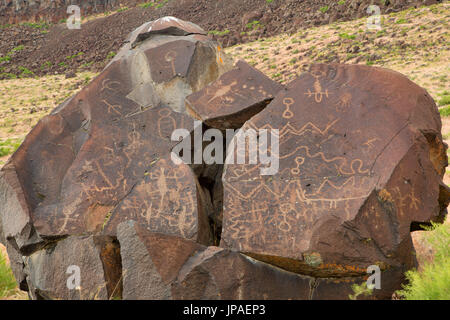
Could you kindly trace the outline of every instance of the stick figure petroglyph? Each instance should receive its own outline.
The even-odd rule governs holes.
[[[112,79],[104,79],[102,82],[102,87],[100,91],[101,92],[103,92],[105,90],[109,90],[114,91],[118,89],[119,86],[120,88],[120,82],[111,80]]]
[[[283,98],[283,103],[286,107],[285,111],[283,113],[283,118],[289,119],[293,117],[293,113],[290,109],[290,106],[294,104],[295,100],[292,98],[287,97],[289,98]]]
[[[177,56],[177,52],[172,50],[170,50],[166,53],[165,58],[165,60],[171,64],[172,71],[174,76],[176,75],[175,62]]]
[[[170,137],[172,133],[176,128],[176,123],[175,119],[171,116],[172,111],[170,109],[166,108],[161,110],[158,113],[160,117],[158,120],[158,133],[160,137],[164,139]]]
[[[323,96],[325,96],[328,98],[330,93],[329,93],[327,88],[324,92],[319,79],[324,74],[321,72],[311,72],[312,76],[315,78],[314,85],[314,92],[309,89],[308,90],[305,94],[309,98],[313,96],[316,102],[319,103],[322,101]]]
[[[113,111],[119,115],[123,115],[117,110],[121,110],[119,109],[123,108],[119,105],[115,105],[110,103],[104,99],[102,99],[102,103],[103,101],[107,106],[107,112],[110,113],[112,112],[110,111]]]
[[[336,105],[336,111],[340,112],[344,112],[350,105],[351,99],[352,99],[352,95],[348,92],[346,92],[341,95]]]

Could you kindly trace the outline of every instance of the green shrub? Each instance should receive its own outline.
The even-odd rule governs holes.
[[[115,57],[116,53],[112,51],[108,53],[107,58],[107,59],[111,59]]]
[[[450,95],[444,95],[438,102],[438,103],[440,106],[449,105],[450,103]]]
[[[326,6],[321,7],[319,10],[320,12],[325,13],[329,10],[329,6],[326,5]]]
[[[139,7],[146,8],[152,7],[156,4],[152,2],[148,2],[144,3],[138,5],[141,6]]]
[[[168,0],[165,0],[161,1],[161,2],[157,4],[155,8],[157,9],[161,8],[165,6],[166,3],[167,5]]]
[[[409,283],[403,286],[403,290],[397,292],[400,296],[407,300],[450,300],[450,225],[446,224],[439,225],[434,223],[431,228],[426,228],[430,231],[426,240],[432,245],[434,252],[434,257],[433,262],[425,263],[421,272],[414,270],[409,270],[406,274]]]
[[[395,24],[402,24],[409,23],[409,21],[405,20],[407,19],[401,18],[399,19],[396,21],[395,20]]]
[[[25,67],[21,66],[18,67],[20,74],[21,72],[21,76],[26,76],[35,74],[32,71]]]
[[[261,25],[260,21],[256,20],[253,21],[246,24],[246,28],[249,29],[253,30],[259,28]]]
[[[340,33],[339,36],[340,37],[344,39],[347,39],[352,40],[356,38],[356,36],[354,35],[350,35],[347,33]]]
[[[0,141],[0,157],[2,157],[10,154],[15,152],[21,144],[22,141],[19,139],[8,139],[4,141]]]
[[[221,36],[228,34],[229,32],[230,34],[230,30],[228,29],[221,31],[216,30],[212,30],[207,33],[214,35]]]
[[[13,294],[16,289],[17,285],[14,277],[11,270],[7,264],[6,261],[6,257],[4,257],[1,252],[0,255],[0,299],[9,296]]]
[[[358,296],[362,295],[363,296],[368,296],[372,295],[373,291],[374,290],[368,287],[366,282],[364,282],[360,284],[353,284],[352,286],[353,294],[349,294],[349,299],[352,300],[357,300]]]
[[[441,116],[445,117],[450,116],[450,106],[446,106],[448,107],[440,108],[439,110],[439,114],[440,112]]]
[[[49,29],[50,25],[44,21],[42,21],[37,23],[35,22],[24,22],[19,25],[26,26],[27,26],[31,28],[38,29]]]

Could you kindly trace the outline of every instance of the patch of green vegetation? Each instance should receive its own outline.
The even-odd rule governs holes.
[[[41,70],[45,69],[46,68],[50,68],[52,65],[52,63],[48,61],[44,63],[40,66]]]
[[[438,80],[441,82],[446,83],[448,80],[447,75],[442,75],[438,77]]]
[[[422,271],[411,270],[405,273],[408,280],[408,284],[404,285],[402,290],[397,292],[400,296],[407,300],[450,300],[450,225],[446,224],[434,224],[433,222],[432,227],[425,227],[429,232],[427,240],[432,247],[434,252],[433,261],[424,264]]]
[[[383,29],[384,30],[380,30],[376,32],[376,37],[381,37],[385,35],[386,33],[387,32]]]
[[[11,50],[10,53],[13,54],[11,53],[22,51],[24,49],[24,45],[20,45],[16,47]]]
[[[15,279],[11,270],[7,264],[6,261],[6,257],[4,257],[0,252],[0,299],[3,298],[7,297],[13,294],[16,289],[17,285]]]
[[[319,10],[320,12],[325,13],[329,10],[329,6],[327,4],[326,6],[320,7]]]
[[[275,0],[266,0],[267,3],[271,3]]]
[[[90,67],[93,63],[93,61],[89,61],[91,62],[86,62],[81,65],[81,67],[86,68]]]
[[[252,30],[259,28],[261,25],[260,21],[256,20],[253,20],[253,21],[246,24],[246,28]]]
[[[350,35],[347,33],[339,33],[339,37],[344,38],[342,39],[347,39],[352,40],[356,38],[356,35]]]
[[[162,8],[163,7],[167,4],[169,0],[164,0],[162,1],[155,6],[156,9]]]
[[[8,55],[1,57],[0,58],[0,62],[6,61],[10,61],[11,59],[12,58]]]
[[[15,152],[18,148],[21,145],[22,141],[21,139],[14,139],[10,138],[4,141],[0,141],[0,157],[6,156]]]
[[[395,24],[405,24],[410,22],[404,18],[399,18],[401,19],[397,19],[395,22]]]
[[[84,52],[77,52],[79,53],[69,56],[67,56],[66,59],[70,60],[75,58],[76,57],[80,56],[84,54]]]
[[[338,0],[338,5],[344,5],[346,1],[344,0],[340,0],[339,2]]]
[[[152,7],[156,4],[153,2],[148,2],[140,4],[139,3],[139,7],[143,8],[147,8]]]
[[[87,85],[91,79],[91,77],[89,76],[85,76],[84,80],[83,80],[85,85]]]
[[[18,68],[21,76],[26,77],[24,76],[29,76],[35,74],[32,71],[25,67],[21,66],[18,67]]]
[[[216,30],[212,30],[208,32],[208,33],[212,35],[223,36],[231,32],[230,31],[229,29],[225,29],[227,30],[220,31]]]
[[[126,11],[130,8],[126,7],[122,7],[120,8],[116,11],[117,13]]]
[[[362,295],[365,296],[369,296],[373,293],[373,289],[368,288],[367,284],[368,283],[364,282],[359,285],[357,284],[353,284],[352,286],[353,294],[350,294],[349,297],[350,300],[357,300],[358,296]]]
[[[444,95],[438,102],[439,105],[441,106],[450,105],[450,95]]]
[[[46,22],[44,21],[40,21],[42,22],[24,22],[19,25],[26,26],[36,29],[49,29],[50,25]]]
[[[0,73],[0,78],[4,78],[15,79],[18,77],[15,74],[11,73],[6,73],[2,72],[4,73]]]
[[[110,52],[109,52],[106,58],[109,59],[111,59],[115,57],[116,55],[116,53],[112,51]]]

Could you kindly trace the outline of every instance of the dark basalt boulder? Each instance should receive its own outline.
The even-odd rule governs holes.
[[[381,289],[375,289],[370,299],[389,299],[404,280],[404,272],[416,265],[410,233],[432,221],[443,221],[450,198],[450,192],[442,180],[448,160],[441,134],[441,121],[436,105],[426,91],[394,71],[358,65],[316,65],[284,88],[242,61],[233,66],[218,44],[196,25],[169,16],[143,25],[130,34],[125,45],[103,72],[77,94],[60,105],[34,127],[18,150],[0,171],[0,241],[6,244],[16,281],[36,299],[347,299],[352,292],[352,285],[365,283],[368,267],[377,265],[381,272]],[[200,131],[212,127],[217,132],[241,128],[230,142],[236,142],[247,129],[273,131],[279,142],[279,151],[275,153],[279,168],[271,175],[260,175],[265,162],[239,164],[185,163],[171,151],[181,142],[171,140],[175,129],[193,133],[200,123]],[[81,280],[78,288],[70,288],[67,281],[74,266],[80,270]],[[232,158],[233,144],[224,143],[228,160]],[[249,145],[244,153],[253,152],[257,145]]]
[[[223,177],[224,193],[223,229],[221,247],[240,251],[254,258],[294,272],[321,278],[332,277],[361,276],[365,274],[368,266],[376,264],[383,270],[398,268],[405,270],[416,266],[410,233],[420,224],[444,219],[449,201],[448,190],[442,181],[447,163],[446,146],[442,141],[440,116],[434,102],[427,92],[397,72],[384,69],[357,65],[315,65],[275,97],[268,107],[245,123],[242,129],[279,129],[279,171],[274,176],[261,176],[257,168],[262,165],[226,164]]]

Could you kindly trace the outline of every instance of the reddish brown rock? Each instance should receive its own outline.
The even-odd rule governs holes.
[[[193,90],[219,75],[221,67],[216,58],[215,44],[210,40],[197,40],[189,36],[161,36],[143,42],[133,50],[123,49],[116,59],[91,83],[78,94],[68,100],[41,121],[30,133],[3,171],[12,177],[17,176],[17,181],[8,184],[16,193],[22,209],[15,214],[24,211],[22,226],[30,215],[39,234],[47,237],[88,232],[100,232],[114,210],[114,217],[117,211],[128,214],[124,208],[133,201],[133,206],[146,207],[145,200],[136,198],[150,178],[155,185],[165,182],[155,177],[160,173],[170,178],[174,172],[181,174],[167,184],[167,194],[176,192],[185,207],[170,208],[173,196],[167,198],[167,203],[161,205],[160,211],[173,209],[181,215],[186,214],[186,226],[179,226],[191,238],[195,238],[194,232],[199,230],[196,212],[198,206],[202,206],[201,195],[197,194],[195,177],[187,166],[179,170],[167,163],[171,159],[165,160],[167,172],[152,169],[155,162],[169,155],[176,142],[171,142],[171,133],[178,128],[193,129],[193,119],[184,114],[184,105],[178,104]],[[164,85],[174,86],[174,92],[160,96],[157,91]],[[172,51],[178,58],[173,61],[166,60],[163,55]],[[193,71],[197,77],[191,87],[189,80]],[[19,231],[9,231],[7,224],[4,233],[13,234]],[[152,231],[167,231],[153,226]],[[159,56],[162,60],[152,59],[152,55]],[[203,45],[205,50],[193,50]],[[204,59],[206,50],[210,59]],[[183,90],[176,90],[181,83]],[[163,228],[163,222],[157,222]],[[136,90],[146,88],[151,90]]]
[[[159,233],[153,233],[146,230],[132,220],[119,224],[117,237],[121,245],[121,251],[123,271],[123,299],[172,299],[171,285],[177,276],[180,269],[189,258],[192,255],[204,247],[192,241],[185,240],[179,237],[169,236]]]
[[[118,228],[118,239],[121,244],[121,251],[123,267],[123,299],[308,299],[310,291],[310,282],[312,278],[300,276],[257,261],[238,253],[215,247],[206,247],[182,238],[149,232],[131,221],[120,224]]]
[[[67,236],[85,234],[116,236],[116,224],[133,218],[151,231],[177,235],[206,244],[212,242],[208,219],[210,201],[190,167],[184,164],[176,165],[170,159],[170,151],[178,142],[170,140],[173,131],[178,128],[193,130],[194,119],[187,115],[184,104],[186,96],[200,89],[229,69],[228,62],[219,51],[218,44],[206,36],[197,25],[175,19],[161,19],[140,27],[128,37],[128,42],[99,76],[77,94],[64,102],[38,123],[28,135],[22,145],[0,172],[0,207],[1,241],[10,243],[11,256],[43,255],[42,248]],[[103,260],[111,266],[105,276],[110,283],[117,280],[117,262]],[[25,276],[20,259],[15,264],[19,282]],[[114,251],[106,242],[100,250],[102,255]],[[152,37],[138,37],[147,31],[149,24],[153,26]],[[59,290],[51,297],[58,298]]]
[[[238,61],[234,69],[224,74],[214,82],[203,89],[190,95],[186,99],[186,106],[189,113],[194,117],[205,122],[208,126],[221,129],[239,128],[250,118],[262,110],[283,87],[243,61]]]
[[[202,252],[191,258],[181,269],[176,282],[172,288],[173,297],[177,299],[198,300],[214,300],[218,299],[229,300],[307,300],[310,296],[310,285],[315,279],[289,272],[253,259],[249,257],[233,251],[226,250],[216,247],[208,247]]]
[[[35,253],[25,258],[26,266],[25,271],[30,294],[33,299],[70,299],[89,300],[108,299],[115,295],[114,290],[110,291],[107,289],[112,289],[117,287],[117,283],[110,283],[108,286],[108,279],[105,277],[104,266],[100,256],[101,247],[96,244],[94,239],[91,235],[90,237],[70,237]],[[75,280],[75,276],[79,276],[79,287]]]
[[[379,265],[384,269],[392,267],[409,269],[415,265],[410,232],[420,223],[443,219],[449,200],[448,191],[441,181],[447,165],[446,145],[442,142],[440,117],[436,105],[426,91],[399,74],[385,69],[351,65],[314,65],[310,71],[291,83],[260,113],[247,122],[242,129],[279,129],[279,172],[272,176],[260,176],[259,165],[226,165],[224,171],[224,205],[221,247],[241,251],[257,259],[279,266],[284,269],[317,277],[342,277],[363,275],[369,265]]]
[[[118,224],[124,221],[133,220],[146,227],[149,231],[178,236],[205,244],[211,243],[212,237],[208,222],[207,201],[205,194],[189,166],[185,164],[175,165],[169,157],[162,159],[156,160],[145,174],[144,178],[138,183],[122,202],[112,210],[110,219],[104,224],[104,233],[109,234],[114,234]]]

